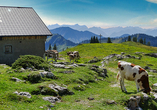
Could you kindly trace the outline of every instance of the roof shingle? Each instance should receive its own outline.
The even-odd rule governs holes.
[[[34,10],[33,8],[29,7],[8,7],[0,6],[0,36],[36,36],[40,35],[47,36],[53,35],[52,34],[46,26],[41,19]]]

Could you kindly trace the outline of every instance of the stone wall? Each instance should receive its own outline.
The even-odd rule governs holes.
[[[29,36],[31,37],[25,36],[27,37],[3,37],[0,41],[0,64],[5,64],[10,65],[18,58],[19,58],[20,55],[35,55],[43,57],[43,55],[45,51],[45,44],[46,36],[37,36],[39,37],[33,36]]]

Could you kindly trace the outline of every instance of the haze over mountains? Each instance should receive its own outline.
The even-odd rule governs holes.
[[[49,25],[48,27],[50,30],[61,27],[69,27],[75,30],[82,31],[89,31],[95,34],[100,35],[100,34],[104,37],[118,37],[124,34],[131,34],[129,35],[141,33],[153,36],[155,36],[153,37],[157,36],[157,28],[151,29],[145,29],[138,27],[118,27],[108,28],[104,29],[99,27],[93,27],[89,28],[85,25],[77,25],[79,24],[71,25],[61,25],[56,24],[52,25]]]

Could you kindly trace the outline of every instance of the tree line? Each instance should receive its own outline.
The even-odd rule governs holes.
[[[99,42],[98,37],[93,36],[92,38],[91,36],[90,43],[102,43],[100,42]],[[112,43],[111,39],[110,38],[109,36],[108,38],[107,43]],[[101,39],[100,38],[100,40],[101,40]]]
[[[141,38],[138,40],[137,37],[133,37],[131,40],[131,36],[128,36],[128,40],[127,41],[139,42],[139,43],[150,46],[150,42],[147,42],[146,44],[146,39],[144,38],[145,39]]]

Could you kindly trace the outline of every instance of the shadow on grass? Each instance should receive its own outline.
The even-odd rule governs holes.
[[[135,91],[133,92],[124,92],[122,93],[129,94],[134,94],[139,93]]]

